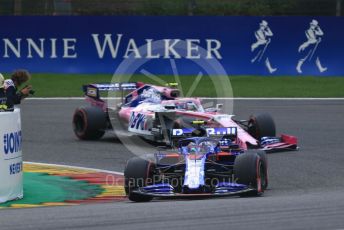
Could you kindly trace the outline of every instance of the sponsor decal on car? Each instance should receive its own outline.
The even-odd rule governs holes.
[[[134,132],[140,134],[149,135],[153,135],[150,133],[152,132],[148,130],[147,123],[147,117],[145,114],[132,112],[130,117],[128,129],[130,132]]]
[[[209,136],[214,136],[233,135],[237,135],[237,127],[221,127],[217,128],[205,128],[208,137]],[[175,136],[183,136],[183,135],[192,133],[195,129],[193,128],[190,128],[186,129],[173,129],[172,131],[172,135]]]

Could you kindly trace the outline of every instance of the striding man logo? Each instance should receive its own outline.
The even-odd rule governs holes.
[[[323,67],[323,66],[320,61],[320,59],[317,53],[318,48],[323,36],[324,36],[324,33],[318,24],[318,21],[313,19],[310,23],[310,27],[305,32],[306,38],[308,39],[304,43],[299,46],[298,51],[300,53],[304,56],[300,59],[299,60],[296,67],[297,72],[301,74],[302,72],[302,67],[305,61],[307,61],[307,60],[311,62],[313,59],[313,57],[317,57],[315,59],[315,63],[320,73],[327,71],[327,67]]]
[[[251,52],[255,54],[255,56],[251,59],[251,63],[260,62],[263,60],[267,69],[271,74],[275,72],[278,68],[273,68],[270,62],[269,58],[267,54],[267,49],[270,43],[273,36],[273,34],[269,26],[268,27],[268,22],[264,20],[261,20],[263,21],[259,24],[259,28],[255,33],[256,42],[251,45]]]

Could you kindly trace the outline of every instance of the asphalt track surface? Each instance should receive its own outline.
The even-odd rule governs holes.
[[[189,200],[158,200],[148,203],[137,203],[125,202],[67,207],[52,207],[28,209],[14,209],[0,210],[0,229],[144,229],[344,229],[344,144],[343,140],[344,122],[344,101],[315,101],[237,100],[234,104],[234,112],[240,118],[247,118],[250,113],[269,112],[275,119],[279,133],[295,134],[299,139],[300,151],[277,153],[268,155],[270,180],[269,189],[262,197],[252,198],[232,198]],[[81,166],[111,170],[122,171],[126,160],[133,156],[116,138],[108,134],[102,141],[86,142],[77,140],[72,132],[71,119],[74,109],[85,103],[80,100],[58,100],[50,101],[25,101],[22,107],[22,119],[24,159],[30,161]]]

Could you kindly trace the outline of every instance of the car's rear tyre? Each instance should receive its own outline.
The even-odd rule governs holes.
[[[106,115],[104,111],[101,109],[97,107],[81,107],[76,109],[74,114],[73,117],[73,129],[75,134],[79,139],[84,140],[95,140],[99,139],[104,135],[106,127],[107,121]]]
[[[133,191],[141,187],[147,186],[149,182],[148,180],[151,179],[151,184],[152,182],[152,171],[154,166],[152,162],[141,158],[139,157],[134,157],[129,160],[125,168],[124,173],[125,182],[124,186],[127,197],[128,196],[129,200],[137,202],[147,202],[153,199],[152,198],[152,197],[135,193]]]
[[[274,121],[272,117],[268,114],[264,113],[265,114],[260,114],[256,116],[255,115],[251,115],[249,119],[248,130],[249,134],[255,138],[259,140],[263,137],[272,137],[276,136],[276,129]]]
[[[255,195],[255,196],[263,194],[265,189],[267,186],[267,180],[268,176],[267,171],[267,165],[263,158],[263,154],[249,151],[236,157],[234,164],[234,175],[237,183],[246,185],[255,190],[243,195]]]

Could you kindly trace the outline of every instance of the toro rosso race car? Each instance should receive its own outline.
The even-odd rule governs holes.
[[[73,128],[76,135],[79,139],[85,140],[98,139],[102,137],[106,131],[114,131],[114,124],[120,123],[123,128],[128,132],[158,143],[163,143],[169,146],[173,146],[173,136],[183,135],[183,130],[199,127],[197,122],[201,122],[206,131],[206,134],[211,134],[220,130],[216,131],[212,128],[235,127],[237,131],[236,143],[242,150],[253,149],[260,149],[266,151],[293,150],[297,149],[297,140],[294,136],[282,135],[276,138],[276,131],[274,122],[271,116],[267,114],[253,115],[246,120],[235,120],[234,115],[221,113],[221,103],[214,108],[203,108],[200,98],[181,98],[179,90],[170,86],[158,86],[149,84],[139,83],[90,84],[82,87],[87,101],[90,102],[91,106],[77,108],[73,117]],[[105,91],[117,91],[122,92],[122,98],[120,103],[114,106],[110,106],[105,100],[101,99],[100,94]],[[126,97],[124,93],[127,92]]]
[[[208,128],[208,132],[202,127],[192,129],[185,129],[173,130],[177,136],[172,136],[173,139],[177,138],[176,145],[170,152],[164,153],[160,151],[152,155],[148,155],[144,158],[137,157],[133,158],[128,161],[124,171],[125,183],[125,191],[129,199],[133,201],[140,202],[149,201],[155,197],[175,197],[179,198],[192,197],[213,197],[235,195],[261,195],[268,186],[268,165],[265,151],[253,150],[243,151],[238,143],[238,135],[236,127],[223,128]]]

